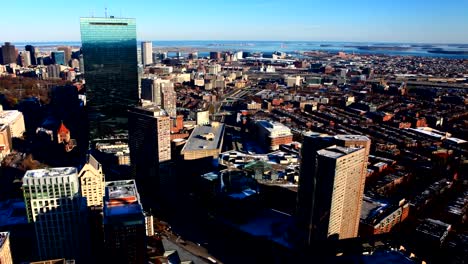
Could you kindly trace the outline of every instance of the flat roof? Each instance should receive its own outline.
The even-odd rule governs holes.
[[[420,225],[416,227],[416,231],[424,233],[438,238],[443,236],[448,232],[451,227],[451,225],[450,225],[439,220],[438,220],[427,218]]]
[[[182,154],[188,151],[208,150],[212,150],[220,148],[220,143],[222,136],[224,132],[224,124],[220,123],[216,126],[208,125],[197,126],[193,131],[182,150]],[[202,135],[208,134],[213,132],[214,136],[213,140],[208,140],[203,138]]]
[[[364,197],[363,199],[361,213],[360,217],[361,221],[366,222],[370,222],[376,217],[380,215],[385,212],[385,211],[389,206],[388,204],[378,200],[373,199],[369,197]]]
[[[136,185],[134,180],[123,180],[121,181],[114,181],[106,182],[105,191],[105,215],[108,216],[124,215],[135,214],[139,214],[143,212],[143,210],[139,200],[139,196]]]
[[[318,151],[317,152],[319,155],[336,159],[357,151],[362,150],[360,149],[354,148],[350,148],[338,146],[332,146]]]
[[[346,140],[363,141],[369,141],[371,140],[367,137],[362,135],[350,135],[342,134],[340,135],[336,135],[335,138],[341,140]]]
[[[20,111],[16,110],[3,110],[5,111],[0,111],[0,124],[10,124],[20,116],[23,114]]]
[[[285,129],[290,130],[290,128],[281,123],[277,122],[273,122],[265,120],[260,120],[256,122],[258,124],[266,129],[271,132],[272,131],[276,130]]]
[[[57,168],[51,168],[43,169],[29,170],[25,173],[24,177],[36,178],[49,177],[65,176],[69,175],[73,175],[78,173],[76,168],[74,167],[61,167]]]
[[[133,113],[137,113],[151,116],[155,117],[159,117],[168,116],[167,112],[158,105],[154,103],[150,102],[152,103],[147,102],[149,103],[144,103],[143,105],[135,107],[132,109],[130,109],[130,112]]]

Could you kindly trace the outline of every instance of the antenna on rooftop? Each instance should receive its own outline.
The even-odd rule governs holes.
[[[105,18],[107,18],[107,7],[105,7]]]

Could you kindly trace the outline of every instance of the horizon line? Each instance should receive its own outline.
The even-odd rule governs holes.
[[[137,42],[149,41],[153,42],[164,41],[192,41],[196,42],[217,41],[227,42],[231,41],[236,42],[309,42],[340,43],[377,43],[400,44],[431,44],[435,45],[439,44],[448,45],[468,45],[468,43],[446,42],[421,42],[413,41],[415,42],[383,41],[351,41],[335,40],[331,41],[327,40],[259,40],[227,39],[199,39],[195,40],[185,39],[167,39],[155,40],[141,39],[137,39]],[[18,43],[24,44],[25,43],[42,43],[57,42],[62,43],[73,42],[77,42],[81,43],[81,40],[44,40],[36,41],[32,40],[10,41],[5,41],[1,40],[0,43],[10,42],[11,44]]]

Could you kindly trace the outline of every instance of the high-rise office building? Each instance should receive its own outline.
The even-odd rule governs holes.
[[[2,51],[3,64],[17,63],[17,54],[15,48],[16,47],[9,42],[5,42],[1,49]]]
[[[130,110],[129,115],[129,136],[130,158],[132,171],[132,175],[141,186],[147,186],[154,189],[158,188],[159,180],[159,165],[160,163],[171,159],[170,134],[171,122],[170,118],[165,111],[161,109],[155,104],[149,104],[137,107]],[[142,189],[142,193],[146,193],[147,189]],[[152,187],[150,184],[156,184]]]
[[[144,65],[148,65],[153,63],[152,50],[152,42],[150,41],[145,41],[141,42],[142,61],[143,66]]]
[[[111,18],[80,18],[81,29],[82,51],[84,58],[84,68],[87,90],[87,105],[89,112],[91,136],[93,138],[126,131],[128,119],[127,114],[128,108],[138,104],[138,81],[136,29],[135,19],[127,18]]]
[[[63,168],[57,168],[30,170],[25,173],[22,186],[28,220],[33,223],[35,227],[39,259],[46,259],[63,258],[74,259],[84,261],[87,256],[87,252],[85,239],[88,239],[87,235],[86,220],[86,204],[80,193],[77,169],[72,167],[65,167]]]
[[[220,60],[221,58],[221,52],[210,52],[210,59],[213,60]]]
[[[108,263],[122,263],[134,264],[145,263],[146,249],[146,232],[145,217],[136,185],[134,180],[125,180],[123,181],[113,181],[105,183],[104,214],[104,241],[107,259]]]
[[[84,65],[84,58],[82,54],[80,54],[79,57],[79,69],[81,73],[84,73],[85,70]]]
[[[91,155],[88,156],[88,162],[84,165],[79,174],[79,176],[81,187],[81,193],[82,197],[86,198],[87,206],[90,207],[101,207],[101,209],[103,205],[104,189],[104,176],[101,164]]]
[[[29,51],[31,59],[31,64],[33,65],[37,65],[36,56],[36,48],[34,46],[30,45],[26,45],[25,48],[26,51]]]
[[[162,105],[162,92],[166,86],[169,90],[173,90],[173,83],[169,80],[159,78],[149,77],[141,79],[141,99],[147,100],[152,102],[156,104],[157,105]]]
[[[8,232],[0,232],[0,263],[3,264],[13,264],[13,262],[11,252],[9,236],[10,233]]]
[[[21,65],[23,67],[27,67],[31,65],[31,61],[30,52],[28,51],[24,51],[20,53]]]
[[[189,59],[196,60],[198,59],[198,52],[193,52],[189,53]]]
[[[70,46],[61,46],[57,47],[58,52],[59,51],[63,51],[64,53],[64,58],[65,64],[63,65],[68,65],[71,59],[72,54],[72,50]]]
[[[47,74],[48,78],[60,78],[60,74],[61,70],[60,65],[56,64],[52,64],[47,66]]]
[[[63,51],[54,51],[52,52],[51,53],[52,59],[54,64],[65,65],[66,65],[65,56],[65,52]]]
[[[370,145],[370,140],[364,136],[347,135],[333,136],[314,134],[303,137],[301,172],[299,180],[297,219],[299,226],[305,231],[305,244],[310,245],[315,241],[325,240],[331,237],[342,239],[356,237],[358,231],[367,166],[368,152]]]
[[[168,113],[169,117],[174,118],[176,118],[177,115],[176,108],[177,95],[172,85],[167,85],[169,86],[164,86],[161,90],[161,105],[164,110]]]

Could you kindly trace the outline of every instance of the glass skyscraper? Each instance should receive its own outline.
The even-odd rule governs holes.
[[[80,18],[82,46],[84,61],[87,96],[87,104],[89,113],[91,137],[93,138],[127,131],[127,110],[129,106],[135,106],[138,102],[138,80],[137,57],[136,26],[135,19],[127,18],[92,18]]]
[[[65,65],[65,55],[64,51],[54,51],[51,53],[54,64]]]

